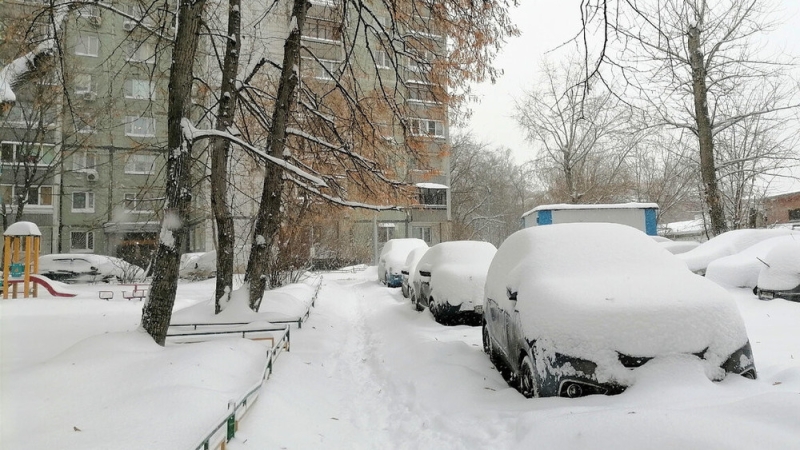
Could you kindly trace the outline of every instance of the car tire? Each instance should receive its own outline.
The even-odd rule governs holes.
[[[538,387],[533,364],[529,356],[524,356],[520,365],[520,371],[518,383],[518,390],[527,398],[538,397]]]
[[[482,339],[483,349],[485,353],[491,357],[492,355],[491,339],[485,322],[482,325]]]
[[[420,304],[419,298],[417,295],[413,295],[413,301],[414,309],[419,312],[421,312],[424,310],[424,306]]]
[[[434,303],[433,297],[428,298],[428,308],[430,311],[435,321],[439,322],[439,319],[437,313],[437,308],[435,308]]]

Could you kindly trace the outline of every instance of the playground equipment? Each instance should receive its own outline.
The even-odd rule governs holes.
[[[33,297],[37,297],[39,281],[33,280],[33,288],[31,292],[32,273],[38,272],[38,259],[40,248],[41,233],[37,225],[31,222],[20,221],[10,225],[4,233],[3,270],[3,282],[2,287],[4,300],[9,297],[9,290],[11,290],[13,298],[17,298],[19,283],[23,283],[23,294],[26,299],[32,291]]]

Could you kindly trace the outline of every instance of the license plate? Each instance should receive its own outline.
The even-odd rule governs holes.
[[[770,291],[761,291],[759,297],[762,299],[770,300],[774,298],[774,293]]]

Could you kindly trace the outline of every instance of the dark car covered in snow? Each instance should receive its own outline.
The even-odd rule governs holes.
[[[487,271],[492,258],[497,250],[491,243],[475,241],[451,241],[433,245],[422,257],[415,268],[418,274],[414,281],[414,300],[417,310],[422,311],[427,305],[436,321],[445,324],[466,324],[479,325],[482,315],[482,294]]]
[[[774,248],[767,253],[763,260],[764,266],[759,274],[757,283],[756,292],[761,300],[771,300],[775,298],[782,298],[787,300],[800,302],[800,236],[795,240]]]
[[[635,381],[637,368],[656,358],[687,358],[702,365],[707,376],[713,380],[720,380],[730,373],[756,378],[756,370],[745,326],[734,301],[725,289],[687,269],[686,265],[639,230],[619,224],[577,223],[525,229],[513,234],[501,245],[489,268],[484,295],[483,346],[492,361],[511,384],[527,397],[542,396],[577,397],[592,394],[612,394],[621,392]]]

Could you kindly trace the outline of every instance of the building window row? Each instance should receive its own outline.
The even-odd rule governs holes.
[[[307,17],[303,29],[302,37],[307,38],[338,42],[341,41],[341,32],[339,24],[336,21],[324,18],[316,17]]]
[[[426,206],[446,206],[446,189],[419,188],[419,204]]]
[[[445,138],[445,129],[444,122],[439,120],[415,118],[409,120],[410,130],[410,134],[417,136],[424,136],[441,138]]]
[[[48,166],[54,162],[55,158],[55,146],[51,144],[12,142],[2,142],[0,145],[0,159],[3,164],[26,163],[44,166]]]
[[[0,196],[2,196],[3,202],[8,205],[14,205],[18,203],[16,199],[22,197],[26,206],[53,206],[53,186],[45,186],[31,187],[27,189],[21,187],[10,185],[2,185],[0,188]]]

